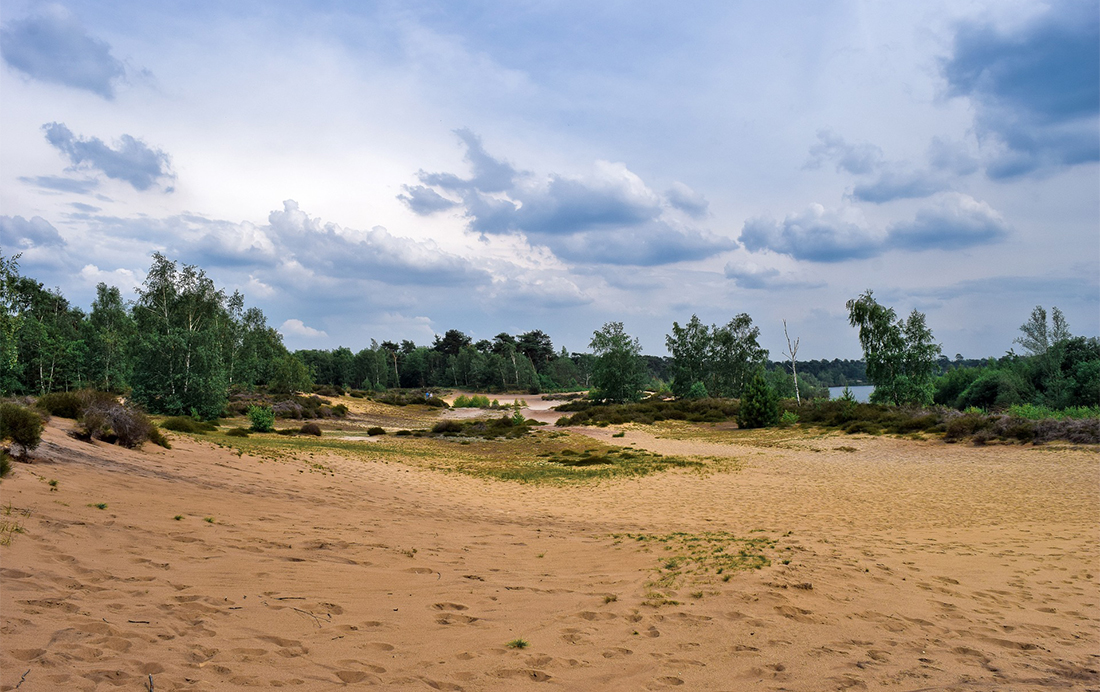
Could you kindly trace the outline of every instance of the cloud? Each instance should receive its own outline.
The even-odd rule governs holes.
[[[306,325],[300,319],[286,319],[277,330],[285,336],[291,336],[309,338],[322,338],[328,336],[326,332],[321,330],[315,329]]]
[[[925,198],[949,188],[949,184],[944,177],[925,171],[918,171],[892,168],[882,172],[877,179],[867,183],[856,184],[851,193],[851,198],[861,201],[879,204],[900,199]]]
[[[470,230],[485,235],[525,235],[531,243],[545,245],[559,257],[576,262],[650,266],[704,258],[735,247],[734,242],[665,218],[661,198],[623,164],[597,160],[589,175],[569,176],[553,173],[543,176],[520,171],[486,153],[479,138],[466,130],[456,132],[467,148],[466,161],[470,164],[472,176],[465,178],[452,173],[417,173],[421,186],[405,186],[407,194],[398,196],[416,214],[427,215],[450,206],[434,188],[460,196]],[[706,211],[706,199],[679,183],[670,196],[670,204],[678,204],[697,215]]]
[[[63,192],[86,194],[97,188],[100,183],[94,179],[78,179],[56,176],[38,176],[36,177],[19,177],[19,181],[38,187]]]
[[[804,167],[817,170],[824,162],[835,162],[836,170],[861,175],[872,173],[882,161],[883,153],[880,148],[870,143],[850,144],[843,137],[828,129],[818,130],[818,143],[812,146],[809,151],[811,157]]]
[[[871,258],[889,250],[914,251],[937,250],[955,250],[1000,242],[1008,235],[1008,226],[1000,215],[987,204],[960,193],[947,193],[935,205],[918,210],[913,220],[893,224],[883,234],[868,228],[853,210],[829,211],[819,204],[813,204],[804,212],[787,216],[782,222],[760,217],[746,220],[740,238],[741,243],[751,252],[770,251],[806,261],[825,263]],[[736,277],[752,281],[752,276],[735,268]]]
[[[666,199],[670,205],[696,218],[705,217],[708,211],[709,203],[703,194],[696,192],[683,183],[675,182],[665,194]]]
[[[74,202],[69,205],[81,212],[86,213],[93,213],[101,211],[100,207],[78,202]]]
[[[957,26],[952,55],[942,63],[941,70],[951,96],[968,96],[975,110],[975,122],[980,133],[994,137],[1004,147],[987,165],[987,175],[993,179],[1012,178],[1046,168],[1067,166],[1100,160],[1100,128],[1097,123],[1100,106],[1100,23],[1096,20],[1096,2],[1067,1],[1052,3],[1047,11],[1023,26],[1004,32],[987,23],[967,22]]]
[[[87,34],[79,22],[64,10],[55,9],[45,14],[8,22],[0,31],[0,52],[8,65],[38,80],[90,91],[107,99],[113,99],[115,83],[125,75],[124,65],[111,55],[110,45]]]
[[[767,289],[772,290],[794,288],[807,288],[823,285],[797,279],[793,276],[777,269],[760,265],[750,261],[736,261],[725,264],[724,272],[726,277],[734,281],[738,286],[748,289]]]
[[[165,152],[150,147],[129,135],[121,135],[117,149],[113,149],[98,138],[78,138],[64,124],[53,122],[43,126],[47,141],[70,159],[74,167],[83,165],[100,170],[110,178],[126,181],[140,192],[151,187],[160,179],[171,180],[175,177],[171,172],[169,158]]]
[[[20,216],[0,216],[0,237],[6,245],[13,245],[18,248],[25,249],[36,247],[63,247],[66,243],[55,228],[46,220],[38,216],[32,217],[29,221]]]
[[[1000,242],[1008,235],[1008,229],[1004,219],[987,204],[962,194],[953,194],[948,196],[936,207],[922,209],[917,212],[913,221],[895,224],[888,229],[886,245],[892,248],[920,250],[933,249],[954,250]]]
[[[405,185],[403,187],[407,194],[398,195],[398,199],[402,201],[417,215],[424,216],[437,212],[460,206],[459,202],[444,197],[431,188],[420,185],[413,186]]]
[[[931,167],[936,170],[951,172],[961,176],[969,175],[977,171],[979,167],[979,160],[971,154],[966,144],[937,137],[933,137],[927,151],[927,158]]]
[[[849,212],[845,213],[829,212],[820,204],[812,204],[805,212],[789,215],[781,222],[759,217],[746,221],[740,236],[741,243],[751,252],[766,250],[813,262],[837,262],[874,256],[881,252],[882,238],[868,229]]]
[[[127,292],[133,292],[143,283],[132,270],[122,268],[111,271],[103,270],[93,264],[87,264],[80,269],[79,275],[86,285],[92,286],[102,283],[121,288]]]

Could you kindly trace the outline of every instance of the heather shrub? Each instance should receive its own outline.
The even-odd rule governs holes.
[[[367,433],[370,436],[377,436],[386,434],[384,428],[378,426],[375,426],[368,428]]]
[[[5,402],[0,405],[0,440],[9,440],[20,447],[19,457],[23,458],[40,443],[43,430],[43,421],[39,414],[25,407],[13,403]]]
[[[240,427],[236,427],[226,431],[226,435],[236,437],[249,437],[249,430],[245,428]]]
[[[460,433],[464,430],[462,424],[456,421],[447,420],[438,422],[432,427],[432,432],[437,434],[450,433]]]
[[[172,431],[193,434],[204,434],[207,432],[215,431],[218,427],[210,423],[198,421],[190,417],[182,416],[168,418],[161,422],[160,427]]]
[[[81,396],[76,392],[54,392],[43,395],[37,399],[36,406],[53,416],[76,420],[80,415],[83,408],[83,402]]]
[[[151,440],[155,443],[168,448],[169,444],[143,412],[114,401],[99,400],[86,404],[79,420],[75,435],[80,439],[90,440],[95,439],[110,443],[115,443],[128,448],[139,448],[147,441]]]
[[[303,424],[299,430],[299,434],[317,436],[322,436],[322,431],[316,423],[310,422]]]

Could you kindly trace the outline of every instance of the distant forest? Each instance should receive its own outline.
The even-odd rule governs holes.
[[[595,388],[614,358],[626,358],[614,366],[630,397],[644,389],[676,397],[738,397],[755,372],[763,372],[768,387],[779,397],[796,396],[790,360],[775,360],[758,343],[759,331],[748,314],[736,315],[725,325],[705,325],[694,315],[682,326],[674,321],[665,342],[671,356],[641,356],[639,343],[614,322],[595,332],[590,354],[557,349],[549,335],[538,329],[514,335],[503,333],[477,342],[457,328],[449,330],[429,344],[372,340],[366,347],[289,351],[260,309],[246,306],[241,293],[226,294],[199,268],[176,263],[157,253],[135,300],[124,301],[118,288],[100,284],[90,312],[73,305],[59,292],[19,273],[19,256],[0,258],[0,395],[34,395],[87,388],[122,393],[151,412],[213,418],[222,415],[231,392],[307,393],[320,386],[352,390],[459,388],[483,391],[561,392]],[[1072,336],[1056,308],[1054,324],[1048,335],[1045,312],[1039,307],[1023,327],[1025,355],[1011,353],[995,361],[941,357],[919,312],[893,326],[894,314],[867,296],[852,304],[871,306],[896,334],[896,348],[869,350],[861,328],[860,338],[878,373],[912,385],[918,364],[923,381],[916,396],[898,401],[995,408],[1027,403],[1059,408],[1100,404],[1100,340]],[[803,399],[828,396],[826,387],[879,383],[869,376],[866,360],[797,360],[798,390]],[[907,332],[919,333],[925,353],[915,362],[905,340]]]

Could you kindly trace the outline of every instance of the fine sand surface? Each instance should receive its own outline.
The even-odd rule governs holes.
[[[36,690],[148,690],[219,690],[245,687],[323,690],[374,685],[409,690],[635,690],[677,688],[699,690],[968,690],[1100,689],[1100,456],[1095,448],[949,445],[939,442],[838,435],[769,447],[727,443],[713,433],[703,442],[660,439],[632,427],[618,442],[668,453],[736,458],[726,471],[707,474],[679,471],[589,485],[530,486],[371,460],[324,457],[267,462],[179,435],[170,451],[149,445],[140,452],[66,437],[67,421],[54,419],[32,464],[20,464],[0,486],[1,519],[23,527],[0,552],[0,689]],[[770,538],[769,565],[758,570],[690,575],[671,585],[672,603],[653,604],[651,583],[683,543],[613,537],[624,532],[661,537],[675,533]],[[610,441],[615,428],[589,431]],[[505,646],[522,637],[527,648]]]

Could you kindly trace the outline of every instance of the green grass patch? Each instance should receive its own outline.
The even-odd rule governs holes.
[[[687,585],[713,584],[719,581],[728,582],[732,574],[741,571],[761,569],[771,564],[770,554],[776,549],[777,540],[766,536],[740,537],[728,532],[691,533],[677,532],[667,534],[621,533],[611,535],[617,544],[630,544],[658,554],[658,563],[652,579],[645,584],[647,589],[645,605],[656,606],[676,604],[677,589]],[[692,598],[700,591],[692,592]]]

